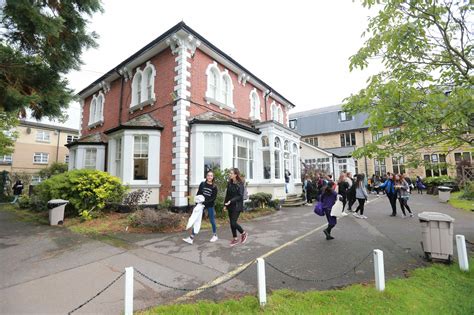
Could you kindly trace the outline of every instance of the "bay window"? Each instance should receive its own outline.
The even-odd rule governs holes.
[[[207,172],[212,170],[216,168],[220,169],[222,161],[221,162],[222,152],[222,133],[210,133],[206,132],[204,135],[204,179],[206,176]]]
[[[86,149],[85,151],[84,168],[89,169],[96,169],[97,150],[98,149]]]
[[[133,178],[135,180],[148,180],[148,136],[144,135],[135,135],[134,138],[134,164],[133,162],[134,167]]]
[[[279,179],[280,177],[280,167],[281,169],[280,163],[280,159],[281,143],[280,139],[277,137],[275,137],[274,146],[274,159],[275,171],[274,176],[275,174],[275,179]]]
[[[234,136],[233,161],[233,165],[239,169],[243,173],[247,179],[253,179],[253,141],[237,136]]]
[[[122,138],[118,138],[114,141],[116,141],[115,156],[115,176],[121,178],[122,174],[121,162],[122,160]]]

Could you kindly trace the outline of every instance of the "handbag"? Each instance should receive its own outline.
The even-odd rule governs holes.
[[[331,211],[330,215],[336,217],[342,217],[343,215],[342,211],[343,209],[343,205],[342,201],[338,200],[340,199],[338,197],[335,203],[331,209]]]
[[[314,209],[314,213],[320,216],[324,216],[325,215],[324,210],[322,204],[322,202],[320,201],[318,201],[315,206]]]

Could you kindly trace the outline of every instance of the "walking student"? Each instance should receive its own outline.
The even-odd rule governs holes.
[[[346,177],[344,173],[342,173],[339,178],[338,183],[338,192],[342,197],[343,206],[343,210],[342,210],[344,213],[345,206],[347,202],[347,193],[349,189],[349,184],[346,180]]]
[[[306,197],[306,200],[307,204],[311,205],[312,203],[312,193],[313,195],[312,183],[311,179],[309,175],[306,175],[305,178],[303,185],[304,183],[304,189]]]
[[[379,188],[383,188],[389,200],[392,210],[392,214],[389,216],[395,217],[397,214],[396,206],[397,196],[395,189],[393,174],[388,174],[388,178],[387,179],[384,183],[379,186]]]
[[[202,182],[199,186],[198,191],[196,195],[202,195],[206,198],[203,204],[206,210],[207,209],[210,222],[211,223],[213,235],[209,242],[216,242],[218,239],[215,218],[215,201],[217,196],[218,190],[215,184],[214,179],[214,174],[212,171],[208,171],[206,175],[206,180]],[[182,240],[189,244],[193,244],[193,241],[196,235],[193,228],[191,228],[189,237]]]
[[[244,231],[242,227],[238,223],[238,219],[243,208],[244,184],[240,176],[240,172],[237,168],[233,168],[230,172],[225,199],[224,202],[224,207],[228,212],[233,239],[230,243],[231,248],[239,243],[237,235],[237,231],[241,234],[241,238],[240,242],[243,244],[247,241],[248,237],[248,233]]]
[[[405,207],[408,210],[410,217],[413,217],[413,213],[408,205],[409,194],[410,188],[408,183],[402,175],[396,175],[394,180],[396,192],[397,192],[397,197],[399,201],[402,213],[403,213],[403,218],[407,218],[406,217]]]
[[[417,176],[416,181],[416,185],[418,194],[423,194],[423,190],[425,187],[425,185],[423,183],[421,178],[419,177],[421,176]]]
[[[336,226],[337,222],[337,218],[331,215],[331,210],[335,203],[337,199],[337,194],[332,188],[334,183],[330,182],[322,187],[322,192],[320,196],[320,201],[328,222],[327,228],[323,231],[326,237],[326,240],[331,240],[335,238],[331,234],[332,229]]]
[[[24,187],[22,182],[20,181],[22,180],[17,180],[13,187],[14,200],[11,202],[12,204],[16,203],[22,193]]]
[[[362,174],[358,174],[356,178],[355,186],[356,192],[356,198],[358,202],[358,206],[353,214],[356,218],[367,219],[367,216],[364,215],[364,205],[367,200],[368,196],[368,195],[364,182],[364,175]]]

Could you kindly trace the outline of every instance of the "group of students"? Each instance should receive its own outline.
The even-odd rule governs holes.
[[[337,218],[331,215],[331,211],[336,202],[339,194],[342,205],[342,213],[348,204],[348,211],[352,212],[353,216],[360,219],[368,219],[364,214],[364,207],[369,194],[366,188],[365,174],[357,174],[354,179],[349,171],[340,175],[339,179],[337,183],[332,181],[330,176],[322,179],[321,188],[318,187],[316,198],[321,205],[328,222],[327,228],[323,231],[327,240],[335,239],[330,233],[337,223]],[[410,218],[414,215],[408,203],[410,191],[413,186],[409,179],[400,174],[387,173],[387,179],[383,182],[373,187],[377,189],[382,189],[389,200],[392,210],[391,217],[397,216],[396,202],[398,198],[403,218],[407,218],[407,211]],[[304,187],[308,203],[311,204],[312,196],[308,197],[312,184],[309,177],[305,177]],[[357,201],[358,203],[356,209],[352,211],[353,204]],[[420,189],[417,182],[417,188]]]
[[[241,177],[240,172],[237,168],[233,168],[230,172],[224,202],[224,208],[228,213],[231,230],[233,237],[229,245],[232,247],[236,245],[246,243],[249,234],[238,224],[239,217],[244,208],[243,204],[245,188],[243,179]],[[212,171],[208,171],[206,175],[206,180],[201,183],[196,194],[204,196],[203,206],[207,209],[209,218],[212,228],[213,235],[209,242],[215,242],[218,240],[216,223],[215,220],[215,202],[217,197],[218,189],[214,180],[214,174]],[[182,240],[192,245],[197,234],[193,225],[189,230],[190,236]],[[238,231],[240,234],[240,241],[237,235]]]

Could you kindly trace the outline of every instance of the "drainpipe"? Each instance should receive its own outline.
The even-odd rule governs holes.
[[[269,96],[272,92],[271,88],[269,91],[268,89],[264,96],[264,100],[265,114],[265,121],[269,120],[268,119],[267,106],[267,100]]]
[[[335,171],[334,156],[335,155],[332,155],[332,172],[334,177],[334,181],[336,176]]]
[[[59,149],[59,145],[60,141],[61,130],[58,129],[57,131],[58,131],[57,149],[56,152],[56,162],[58,162]]]
[[[121,88],[120,92],[119,107],[119,115],[118,119],[119,125],[120,126],[122,122],[122,118],[123,98],[124,78],[122,74],[116,69],[115,68],[116,73],[121,77]]]

